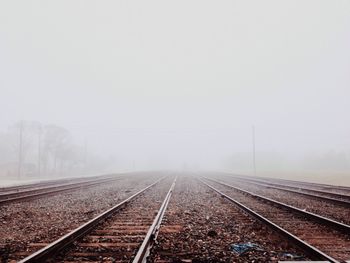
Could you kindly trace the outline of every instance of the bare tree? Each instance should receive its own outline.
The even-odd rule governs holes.
[[[33,122],[29,121],[23,121],[23,120],[16,123],[11,127],[9,129],[9,133],[13,135],[12,136],[13,138],[17,137],[19,139],[13,139],[13,148],[14,152],[17,152],[17,175],[19,179],[21,178],[26,171],[25,167],[24,167],[26,163],[26,158],[31,149],[32,144],[33,130],[33,128],[37,125]]]
[[[69,132],[65,129],[61,127],[54,125],[47,125],[44,130],[43,153],[44,157],[43,159],[43,163],[45,166],[45,172],[47,173],[48,171],[50,160],[52,161],[52,173],[57,174],[58,161],[62,161],[66,158],[64,154],[71,143],[71,137]]]
[[[42,125],[41,123],[32,121],[20,121],[9,127],[8,131],[0,133],[0,172],[12,177],[17,174],[17,178],[23,178],[24,175],[35,174],[38,176],[61,175],[66,174],[78,174],[99,171],[101,167],[106,167],[106,161],[95,155],[90,154],[87,150],[87,144],[86,139],[84,145],[79,145],[75,144],[69,131],[62,127],[55,125]]]

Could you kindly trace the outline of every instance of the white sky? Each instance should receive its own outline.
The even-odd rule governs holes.
[[[19,119],[34,120],[61,125],[72,131],[81,142],[87,138],[90,147],[101,153],[114,154],[124,159],[144,163],[177,165],[184,162],[210,165],[236,152],[247,152],[251,150],[251,125],[255,123],[257,134],[257,151],[279,153],[296,156],[333,150],[349,152],[350,146],[350,88],[350,1],[331,0],[275,1],[210,1],[204,0],[154,1],[94,1],[88,0],[32,1],[0,0],[0,131]]]

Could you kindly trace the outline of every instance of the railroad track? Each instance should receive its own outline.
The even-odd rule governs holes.
[[[0,205],[8,204],[8,203],[20,201],[25,201],[41,197],[52,195],[59,193],[66,192],[78,189],[84,187],[89,187],[114,181],[120,180],[120,177],[111,177],[109,178],[104,178],[90,179],[83,181],[73,183],[69,183],[56,185],[51,185],[47,187],[35,188],[36,189],[25,190],[14,192],[0,194]]]
[[[192,177],[180,177],[176,185],[171,201],[164,217],[158,238],[157,243],[153,248],[150,256],[147,262],[163,263],[188,262],[276,262],[279,260],[301,259],[306,260],[308,259],[301,250],[297,248],[289,241],[275,233],[271,233],[271,229],[262,224],[225,200]],[[249,241],[257,245],[260,249],[252,249],[247,253],[240,253],[232,250],[231,245]]]
[[[350,196],[345,195],[341,194],[336,194],[328,192],[326,193],[330,196],[325,196],[323,191],[323,195],[317,191],[317,194],[314,194],[314,190],[310,190],[305,188],[295,187],[287,185],[283,185],[255,180],[248,179],[244,178],[234,178],[230,176],[225,176],[225,178],[245,183],[250,185],[252,184],[257,186],[261,186],[265,188],[268,188],[278,190],[295,194],[313,198],[322,201],[342,206],[348,208],[350,207]]]
[[[298,191],[282,187],[271,186],[263,183],[243,180],[226,176],[210,177],[235,186],[262,196],[271,198],[278,201],[283,202],[307,211],[315,213],[346,224],[350,224],[350,219],[349,215],[350,211],[350,202],[312,194]]]
[[[27,190],[32,190],[38,188],[42,188],[60,184],[63,184],[72,182],[74,180],[70,180],[66,179],[68,180],[54,180],[39,182],[35,183],[31,183],[13,186],[8,186],[0,187],[0,194],[13,193],[14,193]]]
[[[350,202],[350,187],[335,186],[325,185],[314,183],[301,182],[295,181],[278,179],[264,178],[251,177],[234,175],[226,175],[226,176],[237,179],[251,182],[264,184],[268,185],[272,187],[279,187],[287,189],[291,189],[297,191],[301,193],[310,193],[317,194],[320,196],[327,197],[334,200],[341,200]]]
[[[265,177],[267,178],[261,177],[251,177],[254,179],[258,179],[262,180],[278,182],[284,184],[291,184],[296,186],[307,187],[311,187],[322,190],[329,191],[331,190],[336,191],[342,191],[342,192],[350,194],[350,187],[348,186],[344,186],[325,184],[311,182],[307,182],[292,180],[285,179],[273,178]]]
[[[205,178],[203,183],[226,199],[232,202],[248,213],[277,231],[301,248],[312,260],[325,260],[335,263],[344,262],[350,259],[350,226],[341,223],[282,203],[253,193],[213,179]],[[216,185],[215,188],[212,184]]]
[[[85,182],[91,180],[104,179],[102,178],[108,179],[116,175],[110,174],[106,174],[108,175],[101,175],[88,177],[66,178],[54,180],[46,180],[33,183],[29,183],[18,185],[10,186],[6,186],[0,187],[0,194],[7,194],[19,192],[29,190],[33,190],[48,187],[62,185],[72,183]]]
[[[79,261],[90,262],[99,262],[103,261],[116,262],[130,262],[131,258],[135,262],[144,262],[157,235],[164,214],[171,196],[176,181],[176,177],[171,185],[170,179],[162,178],[138,192],[127,199],[108,210],[54,242],[45,246],[38,251],[26,257],[18,262],[75,262]]]

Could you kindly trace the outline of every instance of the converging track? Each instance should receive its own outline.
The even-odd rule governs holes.
[[[163,178],[148,186],[117,205],[61,238],[22,260],[19,262],[74,262],[78,261],[82,262],[129,262],[131,258],[136,262],[142,262],[146,257],[159,228],[159,226],[175,185],[176,179],[171,183],[170,178]]]
[[[231,201],[255,217],[269,225],[294,242],[300,247],[314,260],[327,260],[330,262],[343,262],[350,259],[350,226],[317,215],[282,203],[244,190],[240,188],[215,180],[206,178],[205,184],[225,198]]]
[[[24,189],[20,186],[16,187],[11,187],[10,189],[4,188],[0,194],[0,205],[8,204],[13,202],[26,201],[38,198],[52,195],[64,192],[67,192],[79,189],[84,187],[84,188],[112,182],[118,180],[120,180],[120,176],[102,176],[100,177],[90,178],[86,178],[78,182],[68,183],[60,184],[59,182],[56,186],[53,182],[47,185],[36,184],[30,188],[28,184]]]
[[[310,182],[299,181],[284,179],[275,178],[251,176],[243,176],[245,178],[249,178],[255,180],[259,180],[277,183],[284,185],[289,185],[304,188],[311,188],[311,189],[323,191],[335,193],[341,193],[345,194],[350,195],[350,187],[348,186],[333,185]],[[239,175],[232,175],[230,176],[234,176],[243,177]]]
[[[306,200],[322,211],[322,204],[329,208],[333,206],[343,212],[346,206],[310,196],[281,190],[279,186],[265,187],[263,183],[235,178],[222,174],[215,174],[210,177],[198,177],[187,174],[176,177],[170,174],[157,173],[142,173],[140,176],[123,178],[108,186],[104,185],[81,192],[82,198],[78,191],[62,202],[60,197],[52,197],[52,204],[46,208],[46,201],[41,199],[32,202],[7,205],[0,207],[5,213],[4,220],[13,220],[25,232],[27,224],[20,222],[24,219],[19,213],[7,214],[6,209],[11,208],[21,213],[34,205],[32,211],[43,205],[48,214],[39,224],[30,219],[31,224],[35,224],[35,228],[29,228],[30,239],[14,236],[11,228],[5,229],[0,250],[0,258],[6,262],[49,262],[91,262],[131,262],[135,263],[148,262],[164,263],[185,262],[276,262],[288,260],[320,260],[336,263],[343,263],[350,259],[350,225],[314,212],[307,211],[299,206]],[[236,250],[237,245],[253,244],[252,248],[243,253]],[[74,205],[71,212],[65,205],[69,199]],[[46,231],[51,228],[56,229],[53,235],[46,235]],[[284,201],[289,198],[298,203],[298,206]],[[113,178],[100,178],[107,183]],[[58,208],[58,216],[50,216]],[[83,211],[94,212],[87,217]],[[66,217],[72,219],[67,225]],[[88,185],[96,182],[84,182]],[[64,222],[65,226],[57,227]]]
[[[179,176],[176,186],[167,210],[165,214],[156,244],[153,248],[150,256],[147,262],[164,263],[196,262],[200,263],[233,262],[241,263],[252,262],[276,262],[294,259],[303,260],[309,259],[300,248],[296,247],[294,243],[274,232],[263,223],[248,215],[229,201],[221,197],[207,187],[192,176],[188,177]],[[246,251],[233,251],[232,246],[249,242],[254,245],[255,247]]]
[[[246,180],[242,178],[238,178],[221,174],[217,174],[211,178],[213,178],[232,185],[265,197],[270,198],[299,208],[340,222],[346,224],[350,224],[350,202],[322,195],[304,191],[291,189],[286,186],[276,186],[265,183],[256,182],[251,180]]]
[[[294,181],[277,179],[267,178],[260,178],[243,176],[233,175],[225,175],[228,177],[234,178],[234,179],[256,184],[263,186],[277,189],[281,189],[292,192],[310,196],[331,202],[337,203],[345,205],[350,206],[350,187],[336,186],[325,185],[313,183],[300,182]]]

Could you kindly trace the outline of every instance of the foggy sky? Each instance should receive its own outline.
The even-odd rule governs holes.
[[[181,1],[71,1],[27,1],[1,0],[0,8],[0,130],[6,130],[9,125],[21,119],[61,125],[71,131],[79,143],[87,140],[89,148],[104,156],[114,156],[119,163],[125,165],[134,162],[141,168],[181,167],[185,165],[206,168],[218,167],[236,154],[246,154],[252,152],[251,126],[255,124],[257,157],[258,162],[268,153],[295,159],[321,155],[330,151],[350,153],[350,124],[348,115],[350,111],[350,48],[350,1],[309,1]]]

